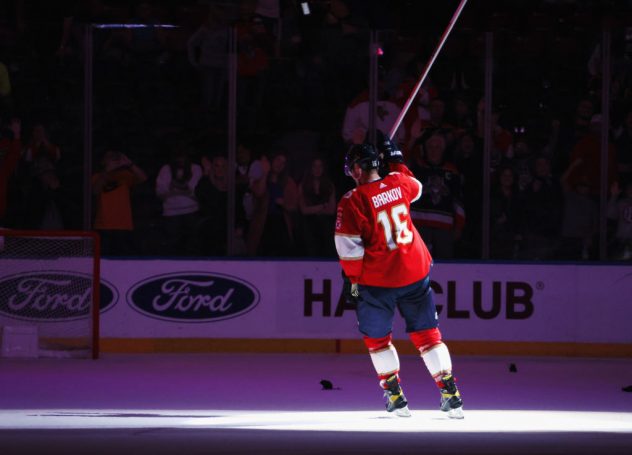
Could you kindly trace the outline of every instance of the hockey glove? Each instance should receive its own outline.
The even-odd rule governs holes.
[[[352,284],[348,277],[344,273],[342,274],[343,280],[343,286],[342,293],[347,303],[357,304],[357,300],[359,296],[357,284],[355,283]]]
[[[397,145],[386,135],[382,131],[378,129],[376,132],[376,136],[377,148],[385,163],[404,163],[403,155],[401,151]]]
[[[351,286],[351,296],[355,298],[359,297],[358,284],[356,283],[352,283]]]

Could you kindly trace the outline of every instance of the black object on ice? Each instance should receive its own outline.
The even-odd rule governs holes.
[[[322,386],[322,390],[340,390],[340,387],[333,387],[333,383],[331,381],[324,379],[320,381],[320,383]]]
[[[515,364],[513,363],[511,363],[509,367],[509,371],[513,373],[517,372],[517,368]]]
[[[627,392],[632,392],[632,385],[628,385],[630,386],[623,387],[622,390],[622,391]]]
[[[333,389],[333,385],[331,381],[324,379],[320,381],[321,386],[322,384],[322,389],[325,390],[331,390]]]

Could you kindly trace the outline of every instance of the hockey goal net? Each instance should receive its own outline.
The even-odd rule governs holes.
[[[79,231],[25,231],[0,229],[0,329],[2,333],[2,355],[12,356],[21,349],[20,343],[35,345],[30,350],[29,357],[71,357],[98,358],[100,282],[99,276],[100,258],[99,236],[95,233]]]

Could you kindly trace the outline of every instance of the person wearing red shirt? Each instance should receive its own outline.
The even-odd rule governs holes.
[[[0,223],[4,222],[7,215],[9,188],[9,180],[17,168],[21,156],[22,144],[20,139],[21,127],[21,123],[19,119],[12,119],[6,128],[0,126]]]
[[[601,139],[602,121],[601,114],[596,114],[591,117],[589,132],[575,144],[571,152],[570,159],[570,163],[574,166],[569,166],[568,170],[570,170],[568,177],[569,184],[573,187],[580,183],[587,183],[590,189],[590,194],[594,197],[598,197],[600,193],[601,169]],[[610,186],[618,179],[616,160],[616,146],[608,141],[607,152],[607,185]]]
[[[403,154],[392,141],[379,133],[379,149],[392,171],[382,179],[378,173],[380,162],[378,151],[369,144],[353,145],[345,157],[345,173],[354,179],[358,186],[342,197],[337,208],[335,242],[346,281],[345,296],[356,304],[359,327],[387,399],[386,410],[402,417],[410,416],[407,402],[399,383],[399,361],[397,352],[391,341],[394,312],[396,307],[405,319],[407,332],[441,391],[441,409],[452,418],[463,418],[462,402],[452,374],[452,364],[448,349],[442,341],[429,275],[433,260],[410,216],[410,204],[421,197],[423,187],[403,163]]]

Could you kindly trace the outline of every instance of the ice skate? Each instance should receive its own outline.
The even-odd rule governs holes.
[[[381,384],[384,389],[384,395],[386,399],[386,409],[389,413],[393,412],[400,417],[410,417],[411,415],[409,410],[407,401],[399,383],[397,375],[391,375],[388,379],[381,381]]]
[[[441,411],[446,412],[449,418],[456,419],[464,419],[463,408],[462,410],[463,403],[453,377],[450,373],[442,377],[440,381],[442,385],[441,390],[441,405],[440,407]]]

